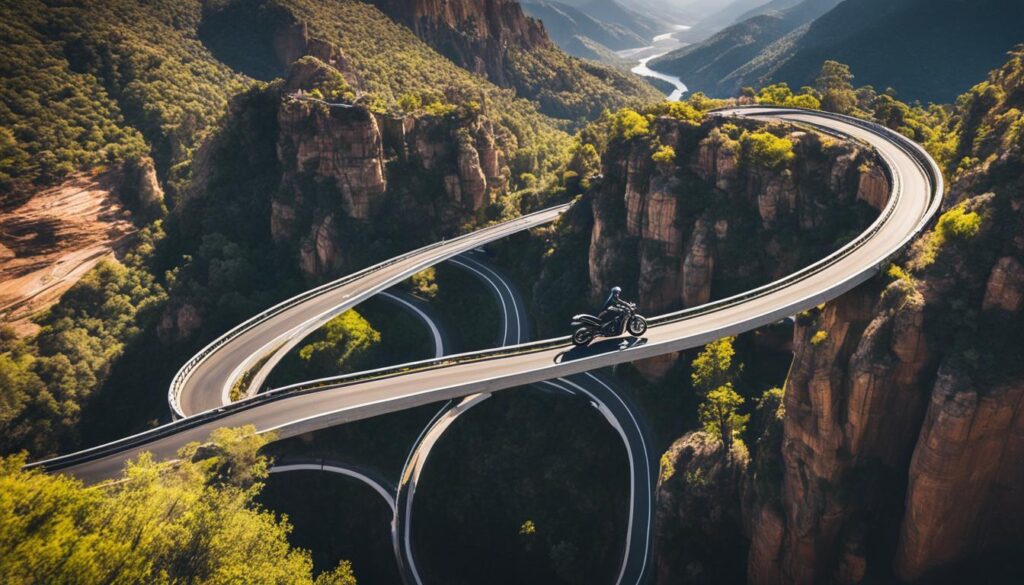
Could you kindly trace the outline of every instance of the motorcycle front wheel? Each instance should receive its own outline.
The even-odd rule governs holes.
[[[634,336],[642,336],[647,330],[648,326],[646,320],[638,315],[632,317],[627,324],[627,329],[630,334]]]
[[[586,346],[593,340],[595,336],[593,331],[584,327],[576,330],[572,337],[572,341],[575,346]]]

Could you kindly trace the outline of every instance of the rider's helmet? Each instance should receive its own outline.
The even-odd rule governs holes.
[[[610,293],[605,303],[606,308],[607,308],[619,300],[622,292],[621,288],[615,285],[610,291]]]

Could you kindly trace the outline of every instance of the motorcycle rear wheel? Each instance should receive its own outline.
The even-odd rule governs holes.
[[[637,314],[630,319],[627,325],[627,329],[630,334],[634,336],[642,336],[647,330],[648,326],[646,320]]]
[[[583,327],[575,331],[572,337],[572,341],[575,346],[586,346],[594,339],[595,335],[593,331],[587,328]]]

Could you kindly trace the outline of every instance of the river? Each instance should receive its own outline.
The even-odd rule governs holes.
[[[656,78],[669,83],[674,86],[674,90],[668,97],[668,101],[679,101],[688,89],[680,78],[650,69],[647,65],[649,61],[682,47],[688,44],[673,38],[674,32],[657,35],[652,40],[652,45],[624,50],[617,53],[620,57],[628,59],[636,59],[639,63],[630,70],[635,74],[647,77]],[[675,31],[689,30],[690,26],[682,25],[673,25]]]

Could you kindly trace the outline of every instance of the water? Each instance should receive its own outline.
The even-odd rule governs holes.
[[[653,70],[647,66],[647,62],[688,44],[675,39],[672,35],[677,31],[689,30],[690,26],[682,25],[673,25],[674,32],[658,35],[652,39],[652,45],[619,51],[617,54],[621,57],[628,59],[637,59],[639,64],[631,69],[633,73],[642,76],[660,79],[673,85],[675,89],[668,97],[668,101],[679,101],[688,89],[680,78]]]
[[[632,73],[647,77],[656,78],[671,83],[675,88],[673,92],[667,97],[668,101],[678,101],[682,99],[683,94],[687,92],[688,88],[679,77],[666,74],[651,69],[646,65],[649,61],[665,54],[666,53],[660,53],[646,57],[640,60],[638,65],[631,69]]]

